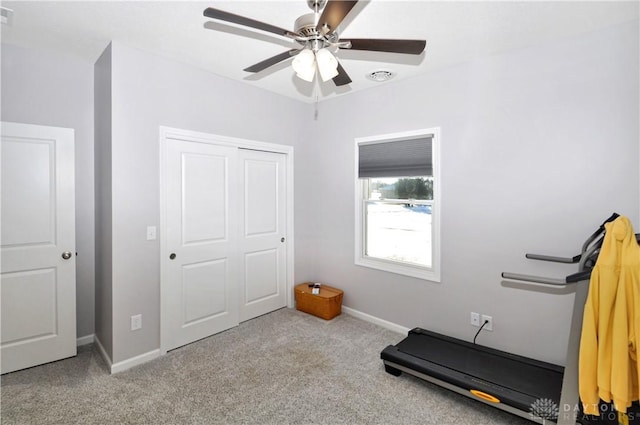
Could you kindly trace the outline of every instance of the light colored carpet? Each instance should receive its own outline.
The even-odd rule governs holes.
[[[3,425],[16,424],[377,424],[463,425],[467,424],[526,425],[532,423],[407,375],[394,377],[386,373],[378,354],[385,346],[399,342],[404,336],[344,314],[329,322],[291,309],[283,309],[241,324],[235,328],[173,351],[156,360],[114,375],[109,375],[104,363],[92,345],[81,347],[77,357],[5,375],[1,379],[1,421]]]

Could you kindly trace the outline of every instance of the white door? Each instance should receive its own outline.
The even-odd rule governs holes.
[[[286,169],[285,154],[241,149],[239,151],[241,166],[240,171],[240,211],[242,219],[239,243],[241,259],[240,276],[240,321],[248,320],[286,306]]]
[[[5,373],[76,355],[75,238],[74,133],[72,129],[68,129],[2,122],[1,151],[1,261],[0,298],[1,342],[0,346],[1,372]]]
[[[237,149],[203,143],[169,139],[166,144],[164,184],[165,188],[166,228],[164,257],[163,321],[163,348],[169,350],[236,326],[238,322],[238,301],[237,297],[238,263],[237,241],[238,217],[235,205],[237,182]]]

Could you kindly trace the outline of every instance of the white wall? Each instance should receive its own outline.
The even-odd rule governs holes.
[[[638,115],[638,21],[557,43],[541,45],[444,69],[412,80],[396,82],[320,103],[318,120],[313,120],[313,107],[114,43],[111,53],[111,107],[96,108],[96,120],[112,112],[110,129],[96,122],[96,143],[111,139],[111,159],[97,158],[98,167],[110,164],[110,169],[98,172],[112,188],[97,180],[96,188],[111,194],[111,206],[102,195],[97,202],[101,225],[106,222],[104,212],[112,212],[112,226],[104,234],[98,258],[108,258],[99,274],[113,285],[101,287],[95,299],[101,326],[95,331],[113,341],[108,353],[116,363],[159,348],[159,243],[145,240],[146,225],[159,225],[159,152],[158,129],[160,125],[295,146],[296,282],[311,280],[323,281],[345,289],[345,305],[407,327],[420,326],[471,340],[476,329],[468,326],[468,314],[471,310],[494,316],[495,332],[481,335],[481,343],[559,363],[563,360],[572,295],[501,284],[501,270],[552,274],[567,273],[570,268],[525,261],[524,252],[572,255],[587,235],[614,210],[629,216],[639,230],[640,193]],[[354,138],[437,126],[442,127],[442,253],[442,283],[433,283],[353,266],[354,226]],[[79,283],[78,332],[93,332],[93,67],[58,56],[2,45],[2,119],[76,128],[78,245]],[[143,330],[129,332],[129,316],[143,313]],[[96,74],[96,97],[106,86],[104,69]],[[108,65],[105,56],[96,69]]]
[[[5,121],[73,128],[75,133],[76,219],[76,249],[77,253],[76,272],[77,288],[76,292],[77,332],[78,337],[88,336],[94,334],[94,233],[93,120],[93,68],[91,64],[51,53],[2,44],[1,49],[1,120]]]
[[[525,260],[525,252],[567,256],[579,253],[580,245],[613,210],[629,216],[639,231],[639,116],[638,21],[563,41],[480,59],[409,80],[397,82],[320,103],[318,122],[309,121],[314,138],[299,149],[297,159],[305,164],[296,173],[296,184],[306,196],[296,202],[308,203],[308,228],[296,228],[313,248],[314,265],[298,258],[298,277],[332,284],[345,290],[344,305],[407,327],[419,326],[471,341],[477,328],[469,326],[469,311],[493,315],[494,331],[481,334],[480,343],[558,363],[564,360],[573,295],[566,292],[501,283],[500,272],[507,271],[564,276],[576,268]],[[354,266],[354,138],[441,126],[442,188],[442,283],[434,283]]]
[[[95,245],[96,259],[95,276],[96,280],[95,299],[95,334],[97,341],[102,347],[109,358],[113,358],[113,340],[112,315],[113,310],[112,251],[112,118],[111,46],[108,46],[96,62],[94,69],[94,78],[95,156],[94,168],[95,172]]]
[[[159,241],[146,241],[146,226],[159,226],[159,126],[165,126],[253,140],[296,146],[306,113],[311,117],[311,108],[292,100],[171,61],[113,42],[112,47],[112,210],[113,354],[112,361],[116,363],[158,349],[160,345],[160,250]],[[130,315],[142,314],[143,329],[130,332]]]

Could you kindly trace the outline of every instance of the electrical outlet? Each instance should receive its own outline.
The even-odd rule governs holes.
[[[131,329],[132,331],[137,330],[142,328],[142,318],[141,314],[139,314],[131,316]]]
[[[4,7],[0,7],[0,23],[8,26],[12,26],[14,10]]]
[[[493,324],[492,317],[488,315],[482,314],[481,319],[481,324],[487,322],[483,329],[485,330],[492,331],[493,331]]]
[[[480,314],[475,312],[471,312],[470,315],[470,324],[473,326],[479,327],[480,325]]]

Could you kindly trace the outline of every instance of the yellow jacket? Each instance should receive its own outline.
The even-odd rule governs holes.
[[[610,403],[612,400],[617,411],[625,413],[631,402],[639,399],[638,382],[638,358],[636,354],[637,331],[640,331],[640,250],[631,224],[628,218],[621,216],[614,221],[605,224],[606,233],[598,259],[591,273],[589,293],[585,306],[579,356],[579,393],[586,414],[599,415],[598,404],[600,399]]]

